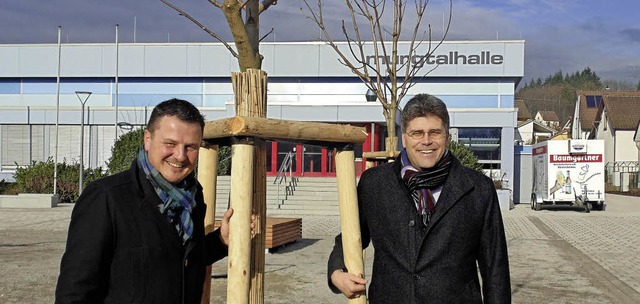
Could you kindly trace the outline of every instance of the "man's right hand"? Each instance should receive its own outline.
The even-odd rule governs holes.
[[[349,299],[356,298],[365,293],[366,289],[367,280],[362,277],[362,275],[358,276],[345,272],[341,270],[337,270],[332,273],[331,277],[331,281],[333,285],[337,288]]]

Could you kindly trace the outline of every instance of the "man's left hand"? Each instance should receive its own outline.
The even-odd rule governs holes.
[[[231,207],[223,214],[223,217],[221,221],[220,231],[220,235],[223,242],[227,247],[229,244],[229,223],[234,211]],[[250,227],[251,232],[251,237],[252,239],[255,235],[255,222],[256,218],[255,214],[251,214],[251,222]]]

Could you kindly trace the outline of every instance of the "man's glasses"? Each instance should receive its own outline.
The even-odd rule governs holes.
[[[423,138],[424,138],[425,134],[428,134],[429,138],[436,140],[440,139],[446,136],[446,133],[442,130],[437,129],[435,130],[431,130],[427,132],[423,130],[416,130],[409,132],[405,133],[407,134],[412,138],[415,140],[419,140]]]

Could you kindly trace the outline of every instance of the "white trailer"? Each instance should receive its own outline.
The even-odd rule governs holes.
[[[604,198],[605,188],[604,178],[605,174],[604,159],[604,140],[579,140],[550,140],[536,144],[532,147],[533,171],[533,186],[531,198],[531,208],[535,210],[541,210],[544,205],[569,205],[583,207],[587,213],[592,209],[597,210],[605,210]]]

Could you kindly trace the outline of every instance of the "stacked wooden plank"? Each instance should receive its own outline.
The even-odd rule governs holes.
[[[265,248],[270,249],[295,241],[302,238],[302,218],[267,218],[266,225],[266,233]],[[216,220],[215,227],[218,228],[220,224],[220,220]]]

